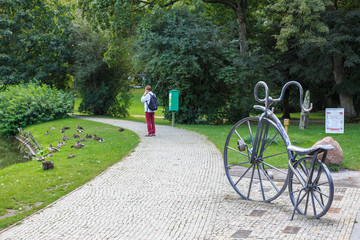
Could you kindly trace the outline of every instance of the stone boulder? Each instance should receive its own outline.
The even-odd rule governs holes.
[[[331,137],[325,137],[325,138],[315,143],[313,146],[320,145],[333,145],[334,147],[334,149],[330,150],[328,150],[327,156],[325,162],[326,165],[333,164],[337,165],[341,165],[341,164],[343,160],[343,151],[341,147],[337,141],[336,141]],[[321,160],[323,156],[323,152],[318,155],[318,159]]]

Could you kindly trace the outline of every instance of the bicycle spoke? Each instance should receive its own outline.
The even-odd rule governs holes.
[[[265,152],[265,151],[268,147],[273,141],[279,133],[278,131],[275,135],[269,142],[266,146],[263,151]]]
[[[247,162],[243,162],[241,163],[228,165],[228,167],[237,166],[244,165],[242,164],[250,163],[250,161],[245,161]]]
[[[235,131],[234,131],[239,138],[240,139],[242,139],[238,132],[237,131],[236,129]]]
[[[263,199],[264,202],[265,200],[265,196],[263,187],[260,173],[259,165],[257,162],[257,167],[259,179],[262,193]]]
[[[303,163],[300,163],[300,166],[303,171],[306,175],[306,176],[310,176],[309,175],[308,169],[306,165],[306,160],[305,163],[305,167]]]
[[[319,186],[328,185],[330,183],[326,182],[323,182],[325,183],[322,183],[314,185],[314,186],[318,187]]]
[[[253,163],[243,174],[237,181],[235,184],[235,187],[239,182],[242,178],[243,178],[253,165]]]
[[[311,196],[313,209],[314,211],[314,216],[318,215],[316,214],[316,210],[314,198],[312,191],[311,192]]]
[[[316,189],[313,189],[318,193],[319,193],[321,197],[324,196],[328,198],[330,197],[326,194],[325,194],[322,192]]]
[[[227,146],[228,149],[232,149],[231,150],[236,152],[247,157],[250,157],[248,155],[237,150],[229,146]]]
[[[313,191],[311,191],[314,197],[318,203],[321,207],[323,209],[325,209],[325,205],[324,207],[323,205],[320,201],[316,195]]]
[[[266,159],[272,157],[284,154],[287,154],[287,152],[283,152],[281,153],[280,153],[268,156],[264,157],[262,157],[262,159]]]
[[[317,174],[317,175],[314,181],[313,182],[313,183],[317,183],[320,179],[322,173],[322,169],[320,167]]]
[[[255,170],[255,166],[253,163],[253,169],[250,181],[250,185],[249,186],[247,198],[249,198],[252,186],[253,179]]]
[[[254,141],[252,132],[250,124],[250,121],[247,121],[248,128],[251,140],[252,144],[252,147],[254,145]]]
[[[297,178],[299,174],[299,177],[300,175],[301,179],[302,180],[298,179],[301,184],[304,182],[305,183],[307,178],[304,176],[303,175],[301,170],[300,172],[298,168],[295,168],[296,172],[297,173],[298,173],[298,175],[296,174],[295,175]]]
[[[261,162],[261,163],[275,170],[277,170],[277,171],[282,173],[286,175],[289,173],[287,172],[286,172],[273,166],[270,164],[266,163],[262,161]]]
[[[260,154],[257,156],[262,157],[264,152],[264,147],[265,147],[268,134],[269,128],[269,124],[268,122],[264,125],[265,127],[262,137],[260,145],[261,144]]]
[[[308,191],[306,195],[307,195],[307,197],[305,205],[304,215],[308,214],[307,213],[308,204],[309,196]]]
[[[277,192],[279,192],[278,188],[276,186],[272,180],[270,178],[264,169],[260,166],[261,169],[264,174],[267,178],[269,182],[270,182]]]

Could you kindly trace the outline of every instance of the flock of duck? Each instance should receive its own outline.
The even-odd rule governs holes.
[[[72,135],[74,139],[78,139],[76,143],[70,147],[73,148],[82,148],[86,146],[85,144],[81,143],[82,142],[86,142],[86,138],[90,139],[91,138],[95,140],[100,142],[104,142],[105,141],[103,138],[99,137],[96,135],[90,136],[92,135],[86,134],[83,138],[78,135],[78,133],[82,133],[84,129],[81,126],[77,125],[76,128],[77,133]],[[53,153],[59,151],[66,143],[64,142],[71,139],[71,138],[64,135],[63,135],[62,139],[63,140],[58,142],[57,147],[55,147],[51,145],[48,146],[49,153],[43,156],[40,156],[36,159],[39,161],[43,161],[47,157],[54,157]],[[70,129],[70,127],[64,127],[59,131],[64,134],[66,130]],[[71,158],[76,157],[77,156],[72,153],[66,157]],[[44,135],[45,136],[50,134],[50,132],[46,131]],[[125,129],[119,128],[118,129],[119,131],[123,131]],[[55,130],[55,128],[51,126],[50,130]]]

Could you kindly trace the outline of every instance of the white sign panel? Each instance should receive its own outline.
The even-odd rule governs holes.
[[[325,132],[328,133],[344,133],[344,109],[342,108],[326,108],[325,113],[326,111],[326,115]]]

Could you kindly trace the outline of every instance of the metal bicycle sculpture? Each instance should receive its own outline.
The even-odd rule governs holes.
[[[224,151],[224,162],[226,174],[230,183],[234,189],[242,198],[247,200],[269,202],[277,198],[285,189],[287,185],[291,201],[294,207],[291,219],[292,220],[296,211],[300,214],[315,218],[319,218],[325,214],[329,210],[333,200],[334,192],[334,185],[330,172],[324,163],[327,151],[334,147],[331,145],[321,145],[310,148],[303,148],[292,145],[288,136],[283,126],[280,121],[269,107],[274,103],[282,100],[286,89],[290,85],[295,85],[299,88],[300,94],[300,105],[302,110],[308,112],[312,109],[312,103],[307,110],[302,104],[303,100],[303,90],[301,85],[295,81],[290,81],[283,86],[280,97],[276,100],[269,96],[269,90],[266,82],[260,81],[255,85],[254,95],[257,102],[265,103],[265,106],[255,105],[254,108],[264,112],[259,116],[248,117],[241,120],[234,125],[227,136]],[[258,96],[258,90],[260,86],[265,87],[265,98],[261,99]],[[322,159],[318,161],[318,154],[323,153]]]

